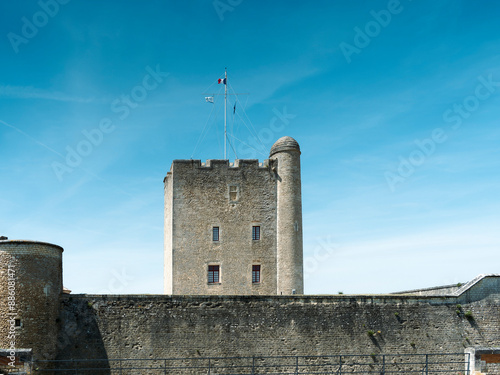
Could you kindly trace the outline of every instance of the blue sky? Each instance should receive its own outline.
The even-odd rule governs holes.
[[[222,103],[219,95],[214,105],[205,102],[205,92],[221,93],[217,81],[228,67],[230,89],[239,92],[237,107],[242,118],[229,116],[238,157],[265,159],[274,141],[285,134],[294,137],[301,145],[305,274],[305,289],[307,294],[354,293],[381,293],[468,281],[480,273],[500,273],[500,206],[498,195],[500,184],[500,32],[497,25],[500,3],[493,1],[271,1],[228,0],[192,1],[44,0],[0,3],[0,54],[0,236],[51,242],[64,247],[64,284],[75,293],[163,293],[163,180],[173,159],[199,159],[222,158],[222,112],[217,110],[217,123],[212,124],[211,108]]]

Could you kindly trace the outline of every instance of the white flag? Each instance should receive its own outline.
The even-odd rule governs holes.
[[[214,103],[214,98],[212,97],[205,97],[206,102],[213,103]]]

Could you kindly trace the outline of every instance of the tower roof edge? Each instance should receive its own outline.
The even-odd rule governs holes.
[[[275,142],[271,148],[270,153],[270,157],[275,154],[279,152],[292,150],[297,151],[300,153],[300,147],[297,141],[293,138],[289,136],[285,136],[280,138]]]

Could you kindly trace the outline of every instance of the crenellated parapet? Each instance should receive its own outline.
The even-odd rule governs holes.
[[[218,159],[209,159],[203,162],[199,159],[177,159],[173,161],[169,173],[171,173],[174,167],[188,167],[194,169],[199,169],[206,170],[208,169],[219,170],[223,168],[233,169],[246,168],[252,168],[261,170],[265,170],[269,169],[269,166],[274,164],[272,160],[266,159],[261,162],[257,159],[236,159],[233,163],[228,160]]]

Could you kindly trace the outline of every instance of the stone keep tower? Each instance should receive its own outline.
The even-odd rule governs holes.
[[[302,226],[300,164],[300,147],[292,137],[282,137],[271,148],[270,158],[259,164],[258,160],[238,160],[230,164],[228,160],[207,160],[206,164],[198,160],[174,160],[164,180],[165,207],[164,214],[164,293],[169,294],[234,294],[249,295],[254,294],[267,295],[303,294]]]
[[[0,315],[5,318],[0,323],[0,347],[12,349],[32,349],[36,360],[55,359],[58,328],[57,321],[59,314],[59,299],[62,292],[62,255],[63,249],[59,246],[43,242],[20,240],[0,240]]]

